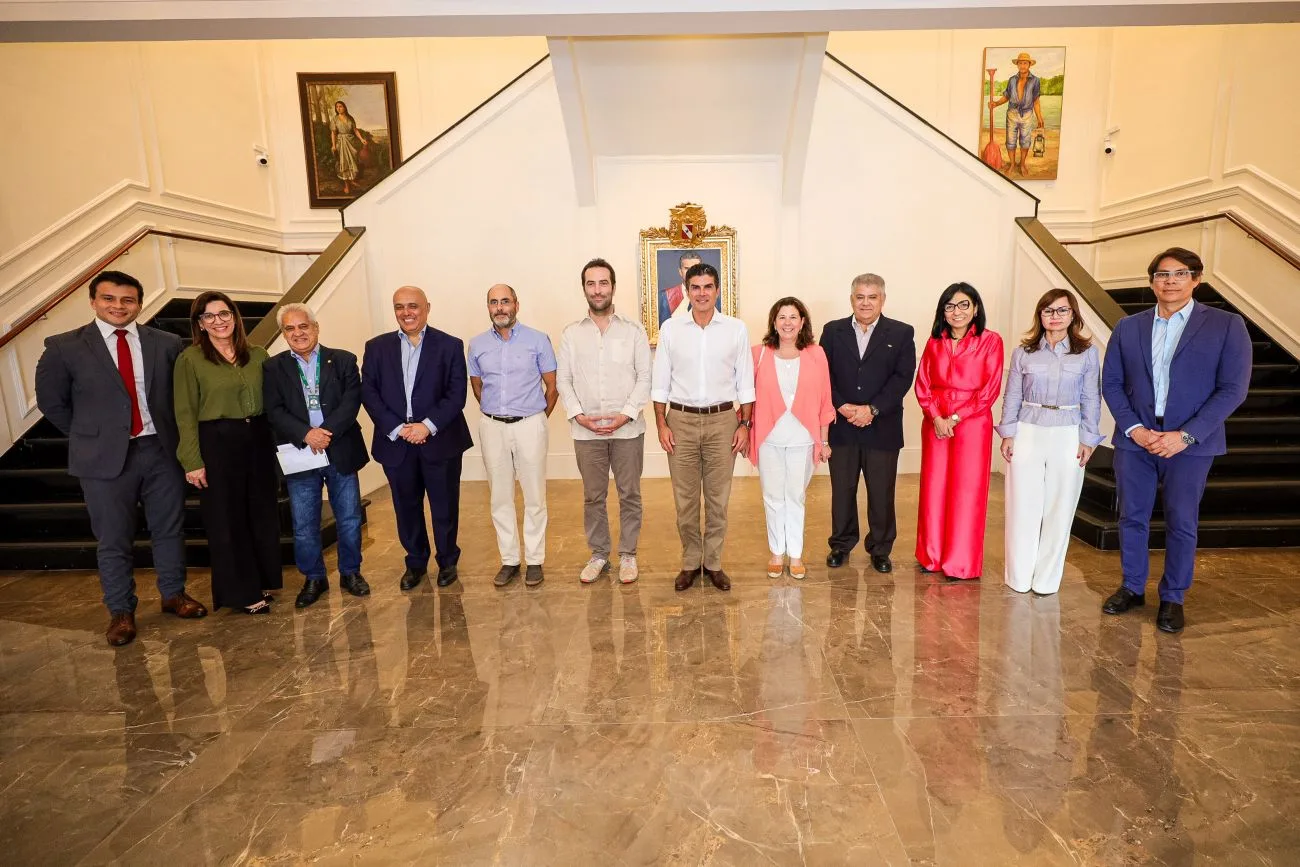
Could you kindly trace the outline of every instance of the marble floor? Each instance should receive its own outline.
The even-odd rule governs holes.
[[[552,481],[547,580],[540,588],[490,586],[497,565],[484,485],[465,484],[460,584],[400,593],[401,555],[385,490],[375,494],[364,553],[371,598],[329,596],[305,612],[291,607],[299,576],[286,569],[286,593],[269,618],[223,613],[193,623],[159,615],[151,575],[142,576],[139,640],[115,651],[102,640],[107,620],[93,573],[0,574],[0,853],[7,864],[646,865],[973,865],[1300,864],[1300,551],[1203,552],[1182,636],[1158,634],[1153,611],[1107,618],[1098,606],[1117,584],[1118,557],[1074,544],[1058,597],[1019,596],[1001,586],[1001,491],[994,490],[985,582],[951,585],[914,568],[915,476],[900,484],[901,535],[893,575],[877,575],[859,553],[840,570],[823,567],[830,493],[824,476],[810,490],[810,576],[803,582],[765,577],[765,538],[756,478],[737,479],[725,562],[734,590],[672,591],[679,556],[668,481],[648,479],[639,584],[579,586],[575,576],[585,560],[579,482]],[[194,572],[190,590],[207,602],[207,575]]]

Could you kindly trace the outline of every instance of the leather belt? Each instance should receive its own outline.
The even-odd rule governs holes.
[[[501,416],[485,413],[484,414],[485,416],[499,422],[507,424],[513,424],[523,420],[526,417],[514,416]]]
[[[693,414],[708,415],[734,410],[734,404],[731,402],[722,403],[705,407],[695,407],[673,402],[669,402],[669,408],[676,411],[684,412]]]

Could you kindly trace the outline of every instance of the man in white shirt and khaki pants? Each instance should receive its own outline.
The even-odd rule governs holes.
[[[557,387],[571,423],[577,464],[584,484],[584,528],[592,555],[579,576],[583,585],[594,582],[609,569],[612,544],[606,502],[611,470],[619,497],[619,582],[629,585],[639,577],[636,555],[642,517],[640,482],[643,467],[645,423],[642,412],[650,396],[651,356],[647,333],[638,321],[617,315],[612,304],[617,283],[613,266],[604,259],[594,258],[582,268],[581,281],[589,314],[564,328],[557,363]]]
[[[654,403],[659,440],[668,456],[682,549],[682,569],[675,581],[676,591],[687,591],[702,573],[720,590],[730,590],[730,582],[721,566],[721,554],[727,527],[727,508],[736,456],[747,454],[755,390],[752,359],[746,325],[715,310],[720,284],[717,270],[706,263],[696,263],[684,275],[691,316],[671,319],[662,325],[653,369],[651,397]],[[701,494],[704,502],[704,529],[700,526]],[[741,405],[739,422],[734,409],[737,403]]]

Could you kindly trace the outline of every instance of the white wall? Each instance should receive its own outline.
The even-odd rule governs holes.
[[[780,296],[793,293],[807,302],[817,329],[829,318],[847,316],[850,278],[871,269],[888,280],[887,314],[912,322],[923,339],[928,333],[937,296],[948,283],[965,279],[982,289],[995,330],[1010,321],[1014,216],[1032,213],[1032,200],[850,76],[827,62],[813,115],[808,162],[799,206],[782,205],[782,161],[777,157],[699,157],[675,155],[600,159],[596,169],[597,205],[583,209],[577,205],[564,125],[549,65],[539,69],[515,92],[416,160],[401,177],[345,211],[348,224],[366,225],[367,262],[375,322],[391,324],[390,293],[405,282],[423,286],[433,300],[433,325],[466,339],[488,328],[484,296],[491,283],[507,282],[519,291],[521,321],[554,335],[585,311],[577,271],[591,255],[608,257],[621,277],[615,303],[625,313],[637,312],[638,231],[665,223],[669,207],[687,199],[705,205],[711,221],[737,230],[738,313],[756,342],[765,327],[769,305]],[[569,426],[558,413],[550,422],[549,473],[555,477],[576,477]],[[904,472],[919,467],[919,414],[909,397]],[[647,443],[646,475],[666,475],[666,461],[652,435]],[[466,478],[483,477],[476,449],[467,457]],[[904,154],[910,171],[877,157],[881,153]],[[467,415],[474,430],[478,409],[471,397]],[[749,473],[748,463],[740,461],[736,472]]]

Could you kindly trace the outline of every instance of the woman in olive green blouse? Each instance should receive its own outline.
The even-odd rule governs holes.
[[[268,355],[263,347],[249,347],[240,313],[224,292],[208,291],[196,298],[190,311],[192,344],[177,357],[174,379],[175,408],[180,437],[177,453],[189,483],[198,488],[210,553],[213,608],[229,607],[253,614],[269,612],[273,599],[266,591],[282,588],[277,498],[278,480],[272,431],[263,413],[262,369]]]

